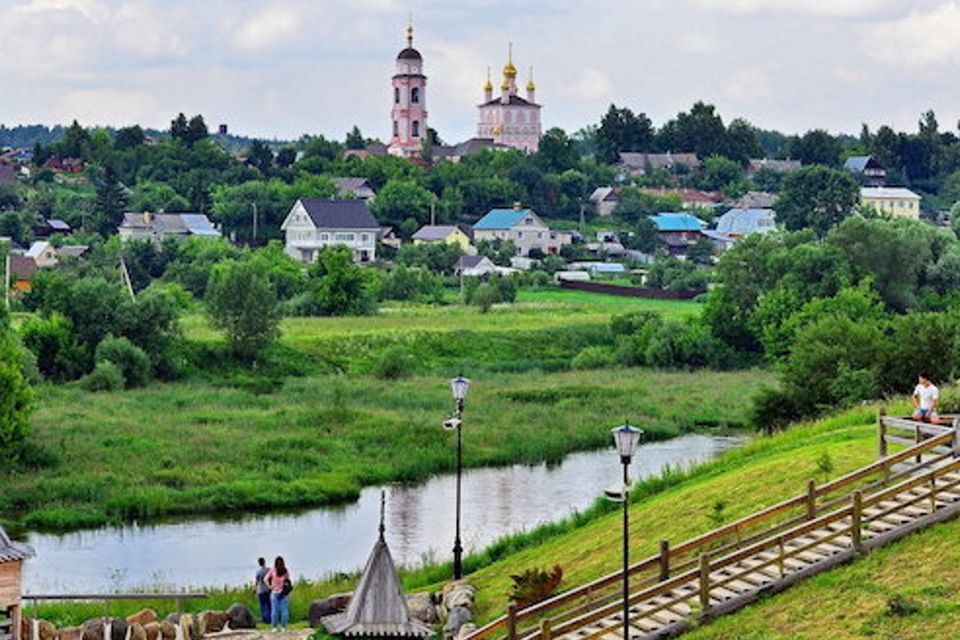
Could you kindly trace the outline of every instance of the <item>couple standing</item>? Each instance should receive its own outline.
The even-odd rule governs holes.
[[[280,626],[285,632],[289,619],[289,596],[293,589],[292,577],[282,557],[276,556],[273,568],[267,568],[264,557],[258,558],[258,569],[255,576],[255,587],[259,602],[262,623],[271,624],[274,633]]]

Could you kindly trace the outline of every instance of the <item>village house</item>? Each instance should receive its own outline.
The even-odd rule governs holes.
[[[459,276],[470,277],[480,277],[489,275],[497,272],[498,268],[490,259],[484,256],[474,255],[465,255],[460,257],[455,266],[455,274]]]
[[[616,167],[620,176],[642,176],[659,169],[665,170],[671,173],[675,173],[679,171],[690,173],[700,168],[701,164],[699,159],[695,153],[670,153],[620,152]]]
[[[763,169],[780,173],[786,173],[801,168],[802,164],[799,160],[794,160],[788,159],[784,160],[763,158],[761,159],[749,159],[746,164],[745,168],[747,177],[751,178],[755,176],[757,172]]]
[[[881,213],[904,218],[919,219],[921,196],[906,188],[892,187],[865,187],[860,190],[861,203],[865,206],[873,208]]]
[[[732,209],[768,209],[773,208],[777,196],[771,193],[762,191],[749,191],[730,203]]]
[[[332,178],[337,188],[339,198],[355,198],[371,203],[376,198],[376,194],[366,178],[358,177],[342,177],[338,178]]]
[[[32,281],[35,274],[38,269],[36,262],[31,258],[21,255],[11,253],[8,257],[9,263],[9,286],[16,294],[29,293],[32,289]]]
[[[588,199],[594,208],[594,211],[597,216],[604,217],[611,216],[621,199],[620,190],[611,186],[597,187]]]
[[[872,187],[881,187],[885,184],[887,172],[884,166],[871,156],[854,156],[847,159],[844,164],[844,169],[854,174],[861,180],[864,185]]]
[[[381,228],[364,200],[331,200],[312,198],[302,198],[296,202],[280,227],[285,233],[285,250],[290,256],[304,264],[310,264],[316,261],[319,251],[326,247],[339,245],[349,248],[353,253],[355,262],[368,263],[376,260],[376,247]]]
[[[168,238],[182,239],[190,236],[213,237],[220,237],[221,233],[213,225],[206,215],[193,213],[179,213],[173,214],[145,212],[141,213],[125,213],[122,223],[118,228],[118,233],[122,241],[136,240],[153,242],[159,244]]]
[[[30,546],[12,541],[0,526],[0,637],[8,636],[15,640],[21,640],[22,572],[22,565],[25,560],[34,556],[35,552]]]
[[[470,252],[473,248],[470,236],[462,229],[458,226],[454,225],[426,225],[417,231],[412,237],[414,245],[443,243],[455,245],[459,247],[464,253]]]
[[[56,265],[58,261],[56,250],[51,243],[44,241],[34,241],[24,255],[24,256],[34,261],[38,268],[44,268]]]
[[[667,250],[668,254],[675,257],[685,256],[688,248],[700,240],[702,236],[703,222],[697,217],[685,212],[664,212],[649,217],[657,229],[659,238]]]
[[[383,246],[396,250],[402,246],[403,240],[392,226],[384,226],[380,228],[377,240]]]
[[[49,237],[55,235],[66,235],[70,234],[72,230],[69,224],[62,220],[56,219],[49,219],[40,223],[32,228],[35,236],[42,237]]]
[[[685,208],[691,209],[700,208],[714,208],[721,204],[723,200],[723,195],[718,192],[709,192],[692,188],[646,188],[640,190],[648,194],[660,197],[676,196],[680,198],[681,202]]]
[[[521,208],[519,202],[511,209],[493,209],[473,226],[475,242],[500,240],[513,242],[517,249],[517,255],[523,257],[528,256],[531,250],[538,249],[546,254],[557,254],[562,246],[572,244],[572,235],[568,232],[555,231],[546,226],[534,211]]]
[[[715,230],[736,237],[741,237],[755,233],[767,233],[773,231],[776,227],[776,215],[772,209],[762,208],[754,208],[752,209],[731,209],[717,219]]]

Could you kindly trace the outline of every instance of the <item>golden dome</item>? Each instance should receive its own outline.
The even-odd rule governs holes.
[[[492,91],[493,89],[493,84],[491,80],[490,73],[490,69],[488,66],[487,71],[487,77],[486,81],[484,85],[484,90],[487,91]]]
[[[513,63],[512,58],[512,43],[509,43],[508,63],[504,66],[503,71],[505,78],[514,79],[517,75],[517,70]]]
[[[531,67],[530,69],[528,82],[525,89],[529,92],[535,91],[536,86],[533,79],[533,68]]]

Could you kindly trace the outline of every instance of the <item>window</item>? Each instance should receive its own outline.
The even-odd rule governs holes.
[[[395,104],[399,104],[400,102],[400,91],[398,87],[394,87],[394,100]]]
[[[420,133],[420,125],[419,121],[415,120],[412,123],[412,137],[417,138],[415,137],[419,137]]]
[[[325,233],[321,234],[321,240],[324,241],[328,241],[329,239],[329,235],[328,233]]]
[[[411,89],[411,103],[418,104],[420,100],[420,95],[419,88],[415,87]]]
[[[525,224],[527,225],[531,225],[533,224],[533,220],[532,217],[529,217],[525,219]]]
[[[364,242],[368,242],[369,240],[369,234],[365,233],[361,234],[361,241]]]
[[[542,232],[538,232],[537,235],[538,239],[542,239]]]
[[[393,136],[398,138],[399,134],[399,127],[398,123],[395,119],[393,122]]]

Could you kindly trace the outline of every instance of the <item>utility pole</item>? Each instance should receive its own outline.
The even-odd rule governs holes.
[[[8,249],[5,255],[5,277],[4,281],[5,285],[4,289],[5,299],[5,307],[8,312],[10,308],[10,295],[11,263],[9,249]]]
[[[253,221],[252,244],[256,244],[258,228],[258,206],[256,202],[252,202]]]
[[[129,274],[127,267],[126,267],[122,251],[122,249],[120,255],[120,260],[121,276],[123,281],[127,288],[132,300],[135,301],[135,294]]]
[[[431,213],[430,218],[430,225],[433,226],[436,224],[435,217],[436,219],[436,203],[431,201],[430,210]]]

